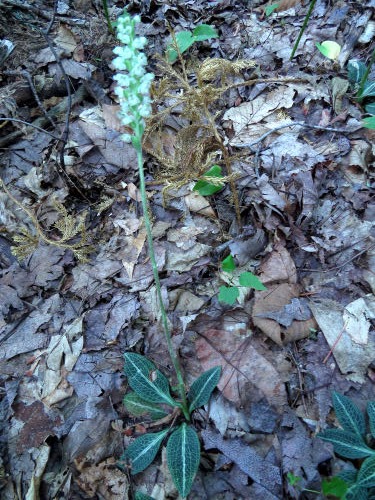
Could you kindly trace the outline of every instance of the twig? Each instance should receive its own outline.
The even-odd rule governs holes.
[[[250,148],[255,152],[253,146],[263,141],[265,138],[279,130],[286,128],[297,126],[304,128],[308,128],[325,131],[345,134],[353,131],[349,130],[343,129],[338,129],[330,127],[325,127],[316,125],[312,125],[301,122],[295,122],[287,124],[281,125],[268,131],[261,136],[256,140],[250,143],[236,144],[231,147],[242,148]]]
[[[8,118],[0,118],[1,123],[2,122],[14,122],[23,124],[29,127],[31,127],[39,131],[40,132],[44,133],[59,141],[61,140],[61,138],[46,130],[38,126],[33,123],[29,123],[25,121],[20,119],[12,118],[6,117]],[[19,134],[14,136],[14,138],[16,138],[20,135],[22,135],[22,131],[16,131],[20,133]],[[0,139],[0,147],[4,146],[2,145],[2,139]],[[7,139],[8,136],[3,139]]]
[[[29,72],[25,70],[18,71],[10,70],[3,73],[10,76],[12,76],[20,74],[26,79],[28,83],[35,100],[37,103],[39,108],[48,121],[52,124],[51,125],[55,127],[56,125],[50,116],[49,116],[40,99],[33,83],[32,78]]]
[[[55,49],[49,39],[48,32],[41,30],[41,32],[54,56],[57,64],[59,67],[62,73],[66,88],[67,94],[67,102],[64,128],[61,134],[60,142],[62,143],[59,154],[60,166],[65,172],[65,165],[64,152],[65,146],[68,140],[69,134],[69,127],[70,115],[72,104],[70,85],[69,80],[62,63]]]
[[[47,125],[48,121],[43,115],[30,123],[24,122],[21,120],[13,118],[0,118],[1,121],[11,121],[23,123],[26,125],[34,128],[53,137],[55,139],[60,141],[63,138],[54,135],[49,132],[45,131],[42,127]],[[66,96],[61,102],[50,109],[49,112],[50,117],[56,116],[66,111],[67,107],[69,103]],[[17,139],[23,135],[23,131],[18,130],[0,139],[0,148],[7,146],[10,143]],[[82,84],[77,90],[75,94],[72,95],[72,100],[71,104],[74,105],[80,102],[84,99],[87,94],[85,87]]]
[[[323,361],[323,364],[325,364],[333,353],[333,352],[340,340],[347,327],[347,323],[346,321],[342,329],[336,338],[330,350],[326,356]]]
[[[14,7],[16,7],[20,9],[25,10],[28,12],[32,12],[45,19],[50,20],[50,16],[49,15],[45,10],[37,8],[29,3],[19,2],[16,0],[5,0],[5,6],[8,5]]]
[[[57,10],[58,4],[58,0],[55,0],[54,2],[53,13],[49,23],[45,31],[43,32],[47,35],[48,35],[52,27],[55,20],[55,18]]]

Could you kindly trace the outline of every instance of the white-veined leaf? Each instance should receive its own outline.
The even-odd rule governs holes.
[[[357,434],[360,436],[364,436],[366,431],[366,427],[365,420],[363,415],[357,406],[347,397],[335,391],[334,391],[332,395],[333,404],[336,414],[336,416],[344,430]]]
[[[371,116],[371,117],[364,118],[362,124],[363,122],[363,127],[371,129],[375,129],[375,116]]]
[[[362,92],[358,97],[359,97],[362,99],[366,97],[373,96],[375,96],[375,81],[371,82],[367,82],[364,86],[364,88]]]
[[[134,496],[135,500],[155,500],[154,497],[152,497],[146,494],[137,491]]]
[[[143,356],[135,353],[124,353],[125,362],[124,371],[128,379],[130,387],[143,399],[150,402],[159,403],[165,403],[171,406],[176,406],[177,404],[170,395],[169,384],[166,378],[156,367],[153,363]]]
[[[197,471],[199,466],[200,458],[200,443],[196,431],[192,428],[183,423],[178,429],[173,432],[168,441],[167,446],[167,457],[168,467],[175,485],[181,496],[186,497],[190,491]]]
[[[366,71],[366,64],[365,64],[361,61],[354,59],[348,61],[348,67],[347,65],[348,73],[348,77],[349,81],[355,84],[359,84],[361,82],[362,78]]]
[[[372,435],[373,438],[375,438],[375,401],[371,401],[373,402],[368,402],[367,407],[367,412],[369,417],[369,421],[370,431]]]
[[[132,415],[137,417],[142,416],[146,414],[150,414],[151,418],[155,420],[165,417],[168,414],[164,410],[154,403],[149,402],[143,399],[137,394],[135,392],[131,392],[126,394],[123,400],[123,403],[127,411]]]
[[[367,104],[365,107],[366,112],[372,115],[375,115],[375,102],[374,102]]]
[[[207,404],[213,391],[217,385],[219,381],[221,373],[221,367],[217,366],[205,372],[196,379],[193,383],[191,387],[187,397],[189,402],[189,414],[195,409]]]
[[[162,441],[168,432],[168,429],[157,433],[146,434],[137,438],[134,442],[130,444],[121,458],[121,460],[130,460],[131,464],[131,474],[136,474],[146,469],[153,461],[160,447]]]
[[[366,488],[360,487],[356,484],[355,484],[348,489],[346,493],[345,500],[369,500],[368,490]]]
[[[342,479],[350,486],[356,483],[357,476],[358,472],[357,470],[343,470],[338,474],[338,478],[339,477]]]
[[[358,473],[357,480],[356,484],[361,487],[368,488],[375,487],[375,455],[368,458],[363,462],[361,467]]]
[[[362,439],[356,434],[339,429],[328,429],[317,435],[320,439],[333,443],[335,452],[343,457],[353,459],[366,457],[375,454],[375,451],[368,447]]]

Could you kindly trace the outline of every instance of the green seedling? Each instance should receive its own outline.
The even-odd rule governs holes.
[[[240,287],[255,289],[256,290],[266,290],[266,287],[261,282],[257,276],[250,272],[245,271],[240,273],[238,277],[231,279],[232,283],[231,286],[220,286],[218,298],[220,302],[232,305],[236,302],[240,295]],[[233,273],[236,269],[236,265],[233,256],[231,254],[222,261],[221,267],[223,271],[229,274]]]
[[[271,4],[266,6],[264,10],[265,14],[267,17],[271,15],[279,6],[279,4],[277,3],[273,4]]]
[[[298,485],[302,478],[300,476],[296,476],[294,473],[290,472],[288,472],[287,475],[287,480],[290,485],[294,487]]]
[[[218,165],[213,165],[209,170],[205,172],[201,178],[197,182],[193,188],[193,191],[198,191],[199,194],[203,196],[208,196],[212,195],[221,190],[224,184],[223,180],[224,176],[222,174],[221,167]]]
[[[166,53],[166,57],[169,63],[173,64],[178,58],[178,56],[182,54],[190,48],[196,42],[208,40],[212,38],[216,38],[219,36],[216,30],[212,26],[205,24],[196,26],[192,31],[181,31],[173,35],[173,41],[168,47]]]
[[[359,103],[364,102],[365,111],[372,116],[368,117],[363,120],[363,126],[371,129],[375,129],[375,100],[373,99],[375,96],[375,81],[369,81],[368,78],[375,59],[375,49],[373,51],[368,65],[359,60],[350,60],[348,63],[348,79],[352,86],[354,92],[356,92],[356,97]]]
[[[302,479],[300,476],[296,476],[293,472],[288,472],[287,475],[287,480],[288,484],[301,492],[307,492],[319,494],[320,492],[316,490],[307,489],[305,488],[301,488],[300,484],[299,484]]]
[[[322,492],[326,497],[331,498],[332,496],[341,500],[345,500],[348,489],[348,485],[345,480],[337,476],[329,479],[324,479],[322,482]]]
[[[287,472],[287,481],[289,485],[293,487],[301,493],[304,492],[314,493],[318,495],[322,493],[326,496],[333,496],[339,498],[340,500],[344,498],[343,496],[346,492],[348,487],[345,481],[337,477],[332,478],[329,480],[322,480],[322,492],[319,491],[305,488],[301,488],[300,483],[302,479],[300,476],[296,476],[291,472]]]
[[[152,362],[143,356],[133,353],[126,353],[124,371],[133,392],[124,397],[124,404],[130,413],[136,416],[148,414],[155,419],[162,419],[170,413],[166,409],[173,409],[172,417],[178,424],[174,427],[165,429],[155,433],[148,433],[137,438],[126,450],[121,460],[130,466],[132,475],[145,470],[155,458],[163,441],[168,437],[167,446],[167,463],[173,480],[181,496],[186,497],[190,490],[198,468],[200,459],[200,445],[197,433],[191,425],[191,415],[193,411],[207,403],[220,378],[221,367],[215,367],[205,372],[193,382],[187,395],[179,358],[172,341],[168,319],[162,296],[160,281],[155,255],[143,164],[142,140],[146,124],[145,120],[151,113],[150,88],[154,75],[146,71],[147,59],[143,49],[147,43],[146,37],[135,36],[136,25],[140,20],[139,16],[132,17],[125,11],[116,23],[117,37],[122,44],[113,50],[117,56],[113,61],[113,66],[120,71],[113,77],[117,84],[115,89],[121,108],[120,119],[131,133],[122,135],[123,140],[131,143],[136,150],[144,224],[146,230],[149,256],[152,268],[161,319],[166,345],[177,379],[176,396],[171,390],[168,379],[156,367]],[[205,35],[198,30],[194,35],[197,39]]]
[[[375,436],[375,401],[367,403],[367,411],[369,422],[369,428],[370,434],[367,434],[366,423],[365,417],[358,408],[349,398],[336,392],[333,392],[332,400],[336,416],[342,428],[340,429],[327,429],[316,436],[333,444],[335,453],[344,458],[355,460],[362,460],[359,470],[348,471],[344,471],[337,476],[341,481],[335,483],[339,493],[338,498],[345,500],[366,499],[374,498],[375,492],[375,449],[369,445],[374,442]],[[326,490],[322,491],[328,491],[329,484],[325,483]]]
[[[333,41],[328,41],[328,40],[321,43],[316,43],[316,46],[321,53],[327,58],[336,61],[341,51],[341,47],[337,42]]]

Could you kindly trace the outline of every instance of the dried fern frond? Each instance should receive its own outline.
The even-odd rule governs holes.
[[[115,202],[116,198],[114,197],[103,196],[99,202],[99,203],[96,204],[94,208],[97,213],[98,216],[107,209],[112,206],[113,203]]]
[[[18,245],[16,246],[11,246],[12,253],[17,259],[22,260],[26,259],[30,254],[34,252],[37,247],[39,243],[39,238],[36,236],[31,234],[25,227],[21,227],[19,230],[21,234],[15,235],[12,240]]]
[[[256,60],[245,60],[229,61],[225,59],[215,58],[211,58],[203,61],[197,72],[198,85],[200,86],[204,84],[204,82],[211,81],[219,77],[221,78],[222,86],[224,86],[225,82],[228,78],[228,77],[238,75],[242,70],[256,66]]]
[[[57,201],[55,201],[54,206],[58,213],[60,217],[54,224],[54,227],[60,231],[61,235],[60,242],[64,242],[68,241],[72,239],[80,233],[82,233],[85,231],[85,227],[84,223],[86,216],[86,212],[80,215],[75,217],[69,214],[66,209],[64,205]]]
[[[77,217],[69,214],[64,206],[59,201],[54,203],[56,209],[60,215],[60,219],[53,226],[60,231],[62,236],[59,240],[54,240],[47,237],[37,218],[32,211],[28,208],[11,193],[3,181],[0,178],[0,186],[15,205],[25,213],[30,219],[37,235],[33,235],[24,227],[19,227],[19,233],[13,237],[14,241],[19,244],[12,247],[12,253],[18,258],[23,259],[34,251],[40,240],[44,241],[47,244],[71,250],[78,259],[82,262],[88,261],[88,254],[94,249],[87,244],[87,237],[85,224],[86,213],[83,213]],[[79,234],[80,236],[79,242],[69,242]]]
[[[255,66],[255,61],[241,60],[232,62],[221,59],[207,59],[203,63],[195,62],[188,67],[180,57],[181,70],[173,66],[165,59],[158,57],[159,61],[158,66],[164,77],[152,86],[152,96],[154,100],[154,107],[157,111],[146,123],[143,145],[146,151],[156,158],[160,162],[159,176],[167,185],[166,190],[181,184],[189,182],[198,177],[212,166],[212,159],[219,151],[222,156],[231,189],[235,207],[237,220],[240,227],[240,209],[229,154],[218,130],[215,121],[217,116],[212,106],[233,84],[226,84],[229,78],[239,74],[241,70]],[[171,116],[178,112],[181,122],[181,128],[175,132],[172,141],[164,134]],[[216,82],[217,78],[221,78],[221,85]],[[172,123],[171,130],[176,129]]]

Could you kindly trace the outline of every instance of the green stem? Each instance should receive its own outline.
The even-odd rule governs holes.
[[[114,30],[111,22],[110,19],[108,7],[107,0],[102,0],[102,2],[104,13],[107,23],[108,29],[111,34],[114,34]]]
[[[317,0],[311,0],[311,2],[307,13],[305,17],[304,21],[297,39],[293,47],[292,54],[291,52],[290,60],[292,60],[297,49],[300,41],[308,23],[310,17],[315,5],[316,1]]]
[[[144,219],[149,249],[149,255],[152,267],[161,316],[164,333],[170,357],[176,373],[178,384],[178,391],[181,402],[181,407],[187,421],[190,421],[190,416],[186,397],[184,380],[183,379],[181,366],[172,342],[167,316],[162,297],[160,280],[155,257],[153,239],[146,192],[143,165],[143,158],[141,140],[136,133],[136,140],[132,142],[137,152],[137,156],[140,184],[140,189],[143,212]]]
[[[375,48],[373,51],[368,65],[366,71],[363,76],[360,83],[359,89],[357,93],[357,98],[360,103],[363,99],[361,96],[363,92],[365,84],[367,80],[373,63],[374,63],[375,57]]]

